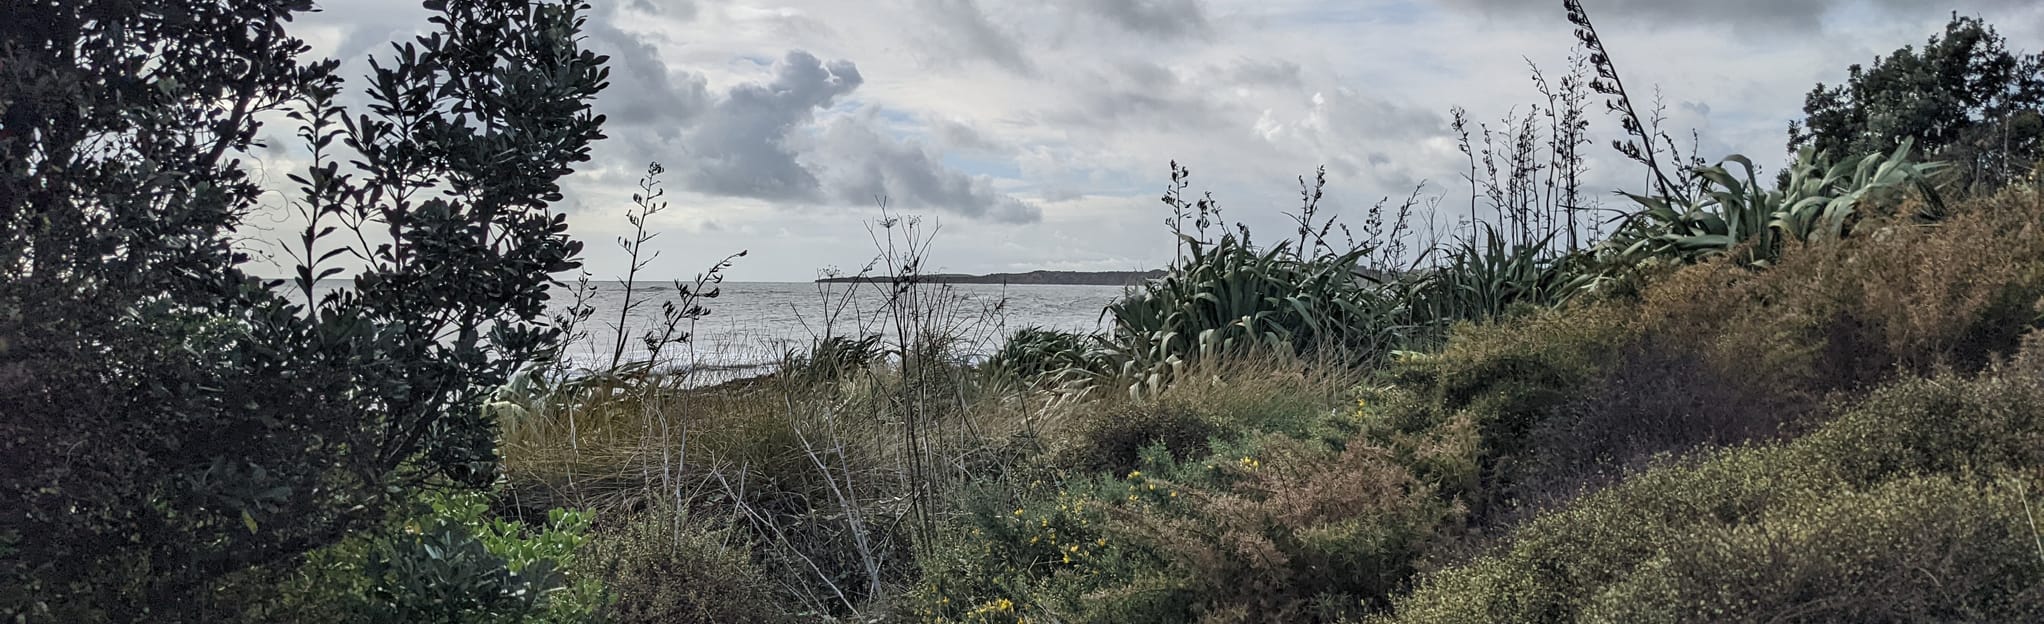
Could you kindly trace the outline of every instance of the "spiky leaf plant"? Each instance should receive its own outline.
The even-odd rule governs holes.
[[[1899,195],[1914,190],[1925,202],[1920,218],[1934,219],[1943,212],[1942,200],[1931,179],[1945,165],[1911,158],[1911,143],[1906,141],[1892,153],[1868,155],[1833,163],[1823,154],[1807,149],[1801,152],[1779,188],[1761,184],[1751,159],[1735,154],[1716,166],[1696,168],[1691,174],[1699,190],[1691,197],[1653,196],[1622,193],[1641,207],[1600,247],[1609,267],[1631,267],[1658,257],[1688,263],[1736,253],[1740,261],[1759,266],[1770,264],[1789,241],[1835,240],[1849,236],[1852,227],[1872,206],[1892,203]],[[1727,165],[1739,165],[1744,175],[1735,175]]]

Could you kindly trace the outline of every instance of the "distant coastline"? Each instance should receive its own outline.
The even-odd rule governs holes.
[[[936,274],[920,276],[919,280],[926,283],[963,284],[1054,285],[1088,285],[1121,286],[1132,285],[1164,276],[1165,272],[1161,270],[1143,271],[1108,271],[1102,272],[1050,271],[1041,270],[1022,273],[998,273],[982,275],[952,274]],[[817,279],[816,283],[869,283],[891,281],[887,276],[855,276]]]

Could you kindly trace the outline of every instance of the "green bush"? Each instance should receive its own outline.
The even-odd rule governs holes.
[[[607,84],[606,58],[583,48],[586,2],[430,2],[431,32],[375,63],[356,107],[340,106],[342,60],[310,58],[300,14],[314,10],[313,2],[264,0],[136,1],[115,6],[70,2],[10,2],[0,5],[0,119],[0,196],[0,423],[0,501],[18,541],[0,568],[0,619],[206,621],[229,617],[261,593],[227,589],[230,579],[274,572],[391,514],[409,491],[435,481],[482,487],[494,479],[496,423],[479,408],[519,365],[553,350],[559,331],[543,321],[555,275],[576,268],[582,245],[568,236],[560,184],[603,135],[593,99]],[[300,166],[259,176],[270,147],[298,153]],[[256,234],[287,205],[291,231]],[[283,265],[254,261],[249,243],[277,250]],[[328,291],[315,282],[339,277],[349,286]],[[292,280],[263,279],[282,268]]]
[[[599,578],[581,570],[591,517],[587,512],[551,509],[543,521],[533,524],[492,514],[486,493],[435,491],[413,504],[410,512],[373,531],[359,533],[331,547],[310,553],[305,564],[282,579],[275,600],[252,611],[249,619],[312,622],[510,622],[561,624],[591,621],[607,599]]]
[[[599,572],[616,600],[604,614],[618,624],[752,624],[791,621],[781,607],[790,602],[775,592],[775,585],[753,559],[751,550],[744,537],[732,531],[705,528],[698,521],[668,513],[649,513],[632,518],[594,538],[588,561],[589,569]]]
[[[1875,235],[1790,247],[1765,271],[1715,261],[1673,272],[1645,285],[1637,299],[1611,297],[1501,322],[1460,326],[1438,353],[1407,355],[1387,368],[1378,388],[1365,393],[1374,405],[1366,422],[1375,440],[1409,455],[1429,448],[1428,458],[1408,457],[1422,478],[1470,504],[1479,523],[1507,520],[1640,468],[1652,456],[1794,435],[1822,423],[1827,395],[1856,392],[1904,375],[1948,368],[1971,372],[2018,349],[2020,335],[2038,326],[2037,301],[2044,296],[2044,216],[2035,199],[2007,194],[1954,205],[1949,217],[1932,228],[1902,220],[1858,222]],[[1464,426],[1476,434],[1473,455],[1460,459],[1442,453],[1466,441]]]
[[[1178,459],[1204,456],[1209,450],[1210,438],[1223,432],[1219,426],[1191,407],[1173,404],[1136,404],[1111,407],[1086,417],[1079,423],[1058,464],[1083,471],[1111,474],[1122,474],[1138,468],[1142,451],[1159,445]]]
[[[1657,468],[1515,530],[1508,543],[1482,559],[1432,576],[1410,597],[1399,601],[1396,622],[1571,621],[1607,613],[1615,621],[1650,621],[1701,617],[1683,609],[1710,602],[1734,619],[1825,605],[1836,610],[1811,615],[1833,621],[1970,619],[2023,620],[2042,612],[2044,564],[2034,549],[2035,534],[2009,492],[2044,458],[2044,374],[2034,355],[1974,379],[1947,377],[1902,382],[1876,392],[1815,433],[1788,444],[1731,450],[1712,458]],[[1898,584],[1880,574],[1917,572],[1933,574]]]
[[[1502,502],[1504,485],[1512,482],[1529,451],[1534,429],[1564,406],[1577,400],[1607,375],[1617,353],[1638,338],[1631,310],[1619,303],[1600,303],[1573,306],[1539,313],[1512,322],[1461,326],[1438,354],[1409,354],[1385,370],[1382,387],[1365,392],[1368,437],[1399,453],[1423,480],[1471,506],[1480,516]]]
[[[1794,502],[1747,525],[1670,536],[1655,558],[1638,566],[1627,577],[1602,589],[1582,610],[1582,622],[1781,621],[1884,622],[2035,621],[2044,616],[2044,552],[2038,551],[2036,528],[2025,519],[2027,500],[2017,492],[2015,480],[1970,484],[1950,477],[1907,477],[1867,491]]]
[[[935,621],[1215,622],[1248,621],[1335,621],[1382,604],[1413,572],[1420,556],[1458,511],[1379,447],[1348,444],[1361,428],[1352,402],[1335,390],[1353,379],[1262,362],[1226,369],[1201,368],[1149,402],[1105,405],[1067,436],[1072,447],[1027,482],[983,483],[963,497],[967,513],[921,561],[924,575],[907,610],[915,617]]]

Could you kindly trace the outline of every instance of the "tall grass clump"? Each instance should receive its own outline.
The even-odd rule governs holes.
[[[969,303],[947,286],[924,281],[937,228],[888,213],[872,227],[877,258],[848,291],[820,290],[824,306],[816,339],[806,350],[791,350],[766,374],[737,381],[716,377],[690,342],[694,320],[706,314],[728,259],[692,282],[679,282],[642,338],[644,361],[619,358],[632,314],[616,317],[617,338],[593,369],[567,371],[559,364],[543,367],[501,390],[494,407],[505,423],[505,466],[525,506],[568,505],[591,509],[625,524],[602,527],[595,544],[616,598],[611,615],[625,621],[784,621],[790,618],[866,618],[888,606],[891,589],[911,581],[919,552],[933,542],[952,507],[945,496],[977,479],[1000,474],[1031,444],[1038,403],[1024,399],[1013,373],[971,366],[964,354],[981,349],[998,331],[1001,309]],[[630,216],[637,226],[657,207],[657,185],[646,181]],[[657,299],[637,297],[637,268],[621,282],[634,305],[652,306]],[[585,305],[565,312],[562,324],[574,327],[593,321]],[[872,311],[851,305],[854,294],[874,295],[883,305]],[[664,578],[702,578],[697,588],[664,587]],[[634,254],[652,237],[643,233],[619,240]]]

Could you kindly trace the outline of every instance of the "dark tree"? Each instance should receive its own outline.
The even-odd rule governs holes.
[[[1838,158],[1893,151],[1905,139],[1915,138],[1916,145],[1936,158],[1953,162],[1967,188],[1987,190],[2032,172],[2044,152],[2044,55],[2010,52],[2005,39],[1981,19],[1955,15],[1942,34],[1932,36],[1921,50],[1908,45],[1866,67],[1854,65],[1845,84],[1834,86],[1820,84],[1806,96],[1806,119],[1790,124],[1790,151],[1810,147]]]
[[[607,81],[606,59],[580,48],[584,6],[579,0],[428,0],[435,32],[395,48],[368,76],[364,110],[339,109],[334,61],[300,59],[308,48],[286,28],[310,0],[11,0],[0,3],[0,619],[210,621],[236,608],[231,582],[279,565],[382,517],[411,487],[484,484],[493,479],[495,425],[479,410],[482,394],[553,345],[556,332],[541,321],[552,274],[576,268],[580,246],[549,206],[560,199],[558,182],[602,135],[590,102]],[[290,245],[300,265],[292,282],[258,280],[247,272],[247,222],[264,193],[245,165],[263,119],[295,118],[316,164],[296,175],[292,203],[310,224]],[[345,264],[353,287],[312,298],[317,279],[337,276]]]

